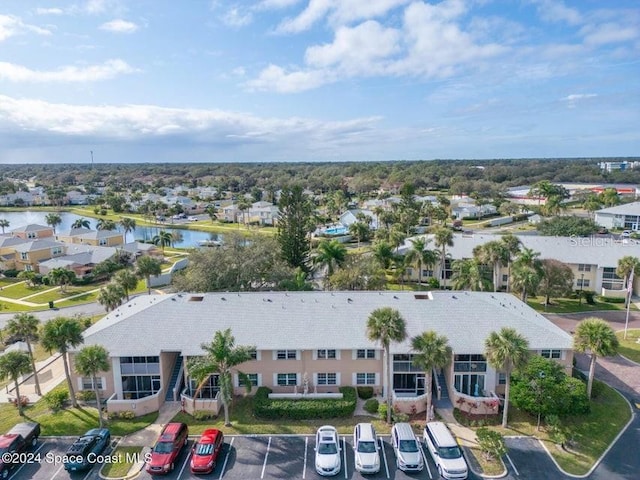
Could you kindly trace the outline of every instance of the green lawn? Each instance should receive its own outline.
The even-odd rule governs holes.
[[[551,305],[547,306],[544,305],[544,297],[528,297],[527,304],[539,312],[544,313],[559,313],[557,314],[595,311],[612,310],[624,310],[624,304],[619,304],[596,301],[593,305],[587,304],[584,300],[580,303],[578,299],[565,298],[551,299]]]
[[[499,427],[491,427],[506,435],[533,435],[543,440],[549,451],[561,467],[570,474],[579,475],[585,474],[605,451],[616,436],[631,418],[631,414],[628,403],[619,393],[597,380],[594,384],[594,396],[591,403],[591,412],[585,415],[565,417],[562,421],[562,425],[567,429],[567,437],[573,440],[572,453],[564,450],[549,440],[547,433],[542,429],[536,432],[536,418],[514,408],[510,408],[509,428],[505,430]]]
[[[55,413],[50,410],[44,401],[40,400],[34,404],[25,407],[25,417],[21,418],[16,407],[11,404],[0,404],[0,431],[5,432],[18,423],[25,421],[35,421],[41,424],[42,435],[48,436],[71,435],[81,435],[90,429],[98,426],[97,410],[93,407],[67,408]],[[114,420],[108,421],[107,425],[113,436],[122,436],[139,430],[154,422],[159,413],[155,412],[132,420]],[[66,385],[61,385],[55,389],[66,390]]]
[[[178,413],[172,421],[188,423],[190,434],[199,434],[208,428],[218,428],[229,434],[302,434],[313,435],[320,426],[330,424],[336,427],[341,434],[352,434],[354,425],[359,422],[372,422],[379,433],[389,434],[390,428],[385,422],[373,417],[346,417],[329,419],[303,420],[294,421],[289,419],[281,421],[269,419],[264,421],[253,416],[253,395],[236,399],[230,410],[232,427],[224,427],[224,416],[222,410],[217,418],[201,421],[195,420],[190,414]]]
[[[56,301],[91,291],[101,287],[101,285],[97,284],[91,284],[93,285],[71,286],[66,287],[64,291],[61,291],[59,287],[50,290],[38,295],[29,298],[28,301],[35,303],[47,303],[50,301]]]
[[[118,479],[126,476],[129,471],[134,464],[133,459],[139,457],[142,451],[142,447],[135,447],[119,446],[109,455],[113,456],[117,456],[120,461],[116,463],[105,463],[100,472],[103,478],[111,478]]]
[[[637,363],[640,363],[640,329],[628,329],[627,334],[627,339],[623,339],[624,335],[624,331],[618,331],[616,334],[620,342],[620,346],[619,353],[629,359]]]
[[[42,292],[53,287],[41,285],[37,285],[32,287],[27,286],[25,282],[19,282],[11,284],[10,286],[4,286],[0,292],[0,296],[13,299],[21,299],[24,297],[28,296]]]

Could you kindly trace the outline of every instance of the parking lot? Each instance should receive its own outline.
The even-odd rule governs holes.
[[[272,436],[232,436],[225,438],[225,445],[214,471],[207,478],[235,480],[256,480],[305,479],[313,480],[323,478],[315,472],[315,436]],[[396,469],[395,456],[388,437],[380,437],[381,455],[381,471],[377,474],[364,476],[355,471],[352,436],[340,436],[342,451],[342,470],[332,478],[341,479],[434,479],[438,478],[437,471],[427,452],[423,451],[427,466],[422,472],[406,474]],[[192,445],[191,440],[188,447],[184,449],[176,464],[175,471],[163,478],[174,480],[198,479],[203,477],[190,474],[189,468],[190,450]],[[138,478],[147,480],[155,477],[143,471]],[[470,473],[469,479],[476,479],[474,475]]]

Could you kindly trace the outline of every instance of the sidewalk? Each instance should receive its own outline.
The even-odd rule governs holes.
[[[60,354],[55,354],[47,359],[36,363],[41,390],[43,395],[47,393],[65,381],[64,364]],[[28,375],[25,380],[24,376],[20,381],[20,395],[28,397],[31,404],[39,400],[41,396],[37,395],[35,389],[35,381],[33,375]],[[0,403],[7,403],[16,398],[15,386],[15,382],[11,382],[5,388],[0,389]]]
[[[153,446],[165,424],[169,422],[175,415],[181,411],[181,406],[180,402],[165,402],[161,407],[157,418],[155,422],[140,430],[126,436],[119,442],[119,446],[145,446],[149,447]]]

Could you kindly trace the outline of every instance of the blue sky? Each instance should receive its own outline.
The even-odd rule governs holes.
[[[96,162],[164,162],[345,161],[419,159],[640,156],[640,5],[637,0],[467,0],[424,1],[410,0],[3,0],[0,4],[0,163],[89,163],[91,150]]]

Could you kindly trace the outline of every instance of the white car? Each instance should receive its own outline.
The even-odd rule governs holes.
[[[621,237],[624,238],[629,238],[631,235],[631,231],[627,230],[625,230],[621,233]]]
[[[354,441],[353,445],[355,469],[359,472],[364,474],[375,473],[379,472],[380,468],[380,463],[379,448],[377,438],[374,427],[371,423],[358,423],[354,429]]]
[[[326,425],[319,428],[316,435],[315,460],[315,464],[317,473],[323,476],[330,476],[338,474],[341,468],[341,461],[339,441],[337,431],[333,426]]]

